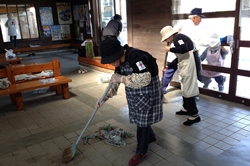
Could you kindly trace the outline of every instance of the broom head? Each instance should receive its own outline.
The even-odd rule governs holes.
[[[74,157],[76,152],[76,144],[73,144],[69,147],[65,148],[65,149],[62,156],[62,161],[63,163],[67,163],[71,161]]]

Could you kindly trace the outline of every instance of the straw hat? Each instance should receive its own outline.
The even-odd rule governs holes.
[[[165,41],[167,39],[174,34],[178,32],[170,26],[165,26],[165,27],[161,29],[160,33],[162,36],[161,42]]]

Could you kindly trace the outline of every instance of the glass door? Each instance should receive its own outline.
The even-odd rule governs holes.
[[[236,34],[235,45],[235,57],[234,59],[236,68],[235,73],[235,81],[231,82],[236,85],[235,93],[232,89],[232,91],[236,95],[232,97],[232,99],[240,103],[247,104],[245,105],[250,105],[250,88],[248,84],[250,83],[250,58],[249,54],[250,50],[250,35],[249,31],[250,25],[250,0],[242,0],[238,2],[238,21],[236,25],[235,26],[237,30],[235,34]]]
[[[203,18],[199,26],[202,32],[203,38],[208,37],[207,34],[215,33],[219,35],[219,37],[225,39],[221,45],[229,51],[224,60],[224,65],[218,66],[212,64],[208,64],[207,60],[202,61],[202,69],[207,71],[220,73],[223,79],[223,88],[219,88],[218,80],[213,77],[207,86],[202,82],[199,82],[200,93],[203,94],[243,104],[250,105],[250,89],[247,85],[250,81],[250,57],[248,53],[250,50],[250,35],[249,31],[250,25],[250,0],[222,0],[218,1],[196,0],[191,0],[187,2],[184,0],[173,0],[173,12],[172,25],[174,26],[188,21],[188,17],[191,10],[196,7],[201,8],[206,18]],[[199,54],[201,55],[206,48],[207,47],[200,47]]]

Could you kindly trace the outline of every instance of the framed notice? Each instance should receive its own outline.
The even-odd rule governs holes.
[[[39,11],[40,15],[41,23],[42,26],[49,25],[54,25],[52,12],[52,8],[50,7],[39,7]]]
[[[61,33],[61,29],[60,25],[52,25],[54,26],[50,26],[51,29],[51,33],[52,41],[61,40],[62,40]]]
[[[64,40],[71,39],[71,36],[70,25],[60,25],[61,29],[61,36],[62,40]]]
[[[59,24],[72,24],[72,17],[71,6],[69,2],[63,2],[61,3],[56,3],[57,8],[58,18]]]
[[[51,33],[50,26],[42,26],[42,30],[44,38],[45,37],[51,37]]]

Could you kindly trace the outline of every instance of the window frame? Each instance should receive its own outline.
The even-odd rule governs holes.
[[[5,12],[0,13],[2,16],[1,20],[6,20],[6,21],[0,21],[3,22],[3,25],[1,25],[2,41],[5,43],[10,41],[9,37],[8,36],[8,31],[6,27],[5,28],[5,23],[7,20],[7,15],[9,13],[13,13],[18,24],[18,34],[17,39],[20,40],[40,39],[39,29],[37,17],[37,11],[35,7],[35,4],[31,3],[25,3],[21,4],[0,4],[2,10],[0,10]],[[24,25],[25,25],[27,33],[25,36],[24,32]],[[29,14],[32,14],[32,17],[29,17]],[[21,13],[25,12],[24,15],[21,15]],[[22,22],[24,22],[23,26],[22,23]],[[31,27],[31,23],[33,24]],[[20,18],[25,17],[22,19]],[[30,13],[27,12],[31,11],[30,12]],[[33,21],[31,20],[32,18],[33,20]],[[22,9],[24,10],[19,10]]]

